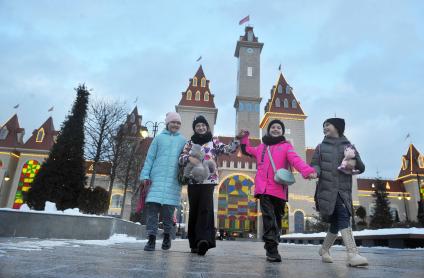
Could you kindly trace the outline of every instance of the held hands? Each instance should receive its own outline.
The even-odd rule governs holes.
[[[150,179],[144,179],[146,180],[142,180],[140,184],[140,186],[150,186],[152,182],[151,181]]]
[[[312,179],[316,179],[317,177],[317,173],[315,172],[311,173],[307,176],[307,179],[311,180]]]
[[[236,139],[240,140],[241,139],[244,137],[249,135],[249,131],[245,130],[242,129],[238,134],[237,133]]]

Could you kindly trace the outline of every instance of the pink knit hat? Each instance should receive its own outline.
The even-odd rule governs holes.
[[[166,115],[165,123],[167,124],[172,121],[173,121],[181,123],[181,116],[176,112],[168,112]]]

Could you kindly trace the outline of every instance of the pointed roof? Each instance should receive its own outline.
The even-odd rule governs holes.
[[[263,127],[266,123],[271,115],[277,118],[298,118],[305,119],[306,116],[301,107],[299,102],[296,98],[293,92],[293,89],[288,83],[281,72],[280,73],[277,82],[272,88],[270,92],[270,97],[267,102],[264,109],[265,114],[261,122],[260,126]]]
[[[184,106],[199,107],[203,107],[216,108],[214,102],[214,96],[211,92],[209,86],[210,81],[206,79],[202,66],[200,65],[196,73],[193,78],[189,79],[189,84],[186,91],[182,92],[182,96],[179,105]]]
[[[21,148],[27,149],[36,150],[41,150],[50,151],[56,140],[58,133],[54,128],[53,120],[50,116],[39,128],[34,130],[31,136]]]
[[[136,105],[135,107],[131,113],[127,115],[127,119],[123,125],[123,130],[125,135],[128,136],[137,137],[141,136],[141,132],[143,128],[142,123],[142,116],[138,113],[138,109]]]
[[[23,141],[24,129],[20,127],[19,122],[17,115],[18,114],[14,114],[6,123],[0,126],[0,147],[11,148],[20,147],[23,143]],[[5,134],[7,135],[2,139],[4,135]]]
[[[409,144],[408,150],[407,154],[402,156],[402,163],[400,171],[397,180],[401,180],[404,181],[417,178],[417,175],[424,177],[424,155],[419,152],[413,144]]]

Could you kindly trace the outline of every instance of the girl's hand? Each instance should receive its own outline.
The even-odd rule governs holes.
[[[315,172],[312,173],[307,176],[307,179],[316,179],[317,177],[317,173]]]
[[[240,139],[244,137],[249,135],[249,131],[245,130],[242,129],[238,134],[236,137],[236,139]]]
[[[142,180],[140,185],[148,186],[151,185],[151,180],[149,179],[144,179],[146,180]]]

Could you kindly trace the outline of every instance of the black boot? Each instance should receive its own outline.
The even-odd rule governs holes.
[[[168,233],[164,233],[163,235],[162,250],[167,250],[171,248],[171,241],[170,234]]]
[[[280,254],[278,252],[278,244],[277,246],[273,246],[269,247],[266,248],[266,257],[267,261],[272,262],[282,262]]]
[[[156,236],[154,235],[149,235],[149,237],[148,241],[145,246],[144,249],[144,251],[155,251],[155,246]]]
[[[198,255],[203,256],[205,255],[209,248],[209,244],[208,241],[204,240],[200,240],[197,245],[198,249]]]

